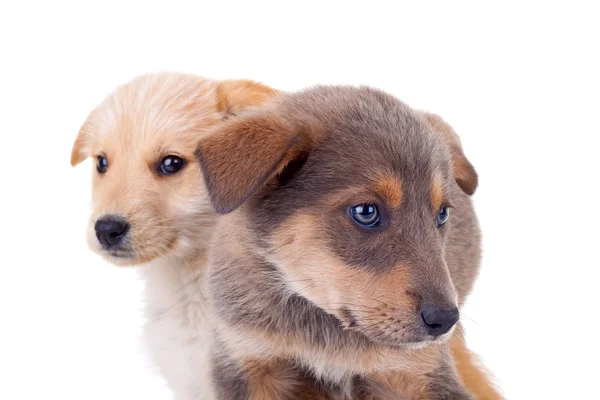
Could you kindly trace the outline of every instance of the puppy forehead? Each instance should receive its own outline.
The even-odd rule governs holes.
[[[407,196],[411,197],[429,192],[433,186],[443,191],[445,182],[450,172],[449,164],[443,154],[434,146],[427,144],[427,138],[404,139],[396,137],[403,135],[392,131],[371,134],[365,130],[359,131],[349,129],[347,134],[340,132],[331,137],[329,143],[324,144],[311,155],[306,166],[308,170],[302,179],[312,186],[319,186],[326,191],[332,191],[349,187],[360,187],[374,193],[393,207],[398,207]]]
[[[337,87],[318,86],[310,90],[306,90],[284,103],[284,111],[299,119],[306,114],[319,121],[325,133],[324,138],[320,143],[321,149],[333,163],[356,175],[374,169],[391,171],[406,177],[417,175],[431,177],[434,169],[440,170],[443,176],[450,166],[448,152],[441,137],[435,133],[423,117],[397,98],[377,89],[366,87],[336,86]]]
[[[165,142],[190,141],[201,131],[208,128],[218,122],[220,117],[216,105],[215,84],[210,81],[182,74],[154,74],[140,77],[115,89],[93,112],[86,127],[89,139],[97,145],[110,145],[114,143],[132,150],[139,148],[140,143],[149,143],[156,140]]]

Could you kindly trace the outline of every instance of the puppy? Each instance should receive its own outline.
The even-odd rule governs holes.
[[[211,128],[246,108],[263,104],[276,94],[275,90],[261,84],[246,80],[213,81],[186,74],[160,73],[141,76],[119,87],[91,113],[81,128],[72,148],[71,164],[75,166],[88,157],[93,158],[93,210],[89,221],[88,240],[90,248],[112,263],[119,265],[140,265],[139,272],[145,282],[146,318],[145,338],[152,358],[179,399],[203,399],[210,395],[203,378],[210,339],[202,328],[206,323],[206,303],[201,289],[207,250],[215,221],[215,214],[207,197],[199,166],[194,157],[197,143]]]
[[[258,110],[249,111],[219,127],[211,135],[201,140],[196,154],[212,206],[220,215],[210,251],[205,288],[211,311],[214,334],[209,354],[216,399],[274,399],[319,398],[346,399],[493,399],[501,397],[475,364],[458,333],[459,311],[479,271],[480,233],[470,197],[478,185],[477,173],[462,151],[460,139],[438,115],[416,111],[384,92],[369,87],[321,86],[281,97]]]

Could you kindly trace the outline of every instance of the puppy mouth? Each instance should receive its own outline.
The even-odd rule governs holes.
[[[448,339],[452,331],[437,337],[416,333],[418,332],[404,331],[401,327],[407,327],[398,322],[396,326],[387,327],[387,329],[378,327],[377,321],[366,324],[364,320],[345,307],[343,307],[339,310],[340,314],[338,318],[342,322],[343,329],[356,332],[364,337],[371,342],[380,345],[404,349],[419,349],[431,344],[442,343]]]
[[[122,247],[112,249],[96,248],[96,252],[98,253],[108,261],[114,264],[124,266],[129,266],[142,265],[151,262],[156,259],[167,255],[171,253],[175,247],[175,241],[170,242],[165,251],[161,253],[154,252],[152,247],[139,247],[133,248],[126,244]],[[158,242],[155,247],[162,247]]]
[[[100,249],[98,252],[105,260],[116,265],[134,265],[138,263],[139,255],[134,251],[130,249]]]
[[[103,250],[105,253],[112,257],[122,259],[131,259],[136,258],[135,254],[132,250],[126,249],[116,249],[112,250]]]
[[[94,240],[90,245],[91,250],[102,257],[107,261],[118,265],[121,264],[132,264],[136,262],[139,257],[137,252],[130,248],[123,247],[108,249],[104,248],[97,240]]]

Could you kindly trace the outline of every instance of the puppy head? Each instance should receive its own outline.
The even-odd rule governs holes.
[[[435,115],[416,112],[392,96],[371,88],[317,87],[312,89],[288,95],[267,107],[221,126],[215,134],[201,140],[197,154],[213,206],[220,213],[238,212],[258,239],[259,251],[277,268],[289,294],[303,296],[325,311],[337,316],[348,329],[357,330],[376,343],[399,346],[445,340],[458,319],[457,298],[444,257],[446,237],[452,228],[451,208],[455,199],[472,194],[477,186],[477,174],[464,155],[452,129]]]
[[[93,207],[88,230],[88,242],[91,248],[115,264],[128,265],[143,263],[168,254],[202,250],[197,245],[209,240],[201,240],[213,223],[214,215],[205,191],[199,167],[194,160],[194,153],[198,139],[209,129],[239,110],[267,101],[275,92],[269,88],[254,82],[243,80],[216,82],[185,74],[169,73],[157,73],[138,77],[119,87],[92,112],[81,128],[72,150],[71,163],[74,167],[88,157],[93,159]]]

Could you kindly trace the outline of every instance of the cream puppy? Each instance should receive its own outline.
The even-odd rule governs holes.
[[[277,93],[274,89],[249,80],[214,81],[187,74],[173,73],[157,73],[140,76],[119,87],[91,112],[81,128],[72,148],[71,163],[74,167],[90,156],[94,161],[93,176],[92,213],[89,221],[88,242],[91,249],[113,264],[125,266],[137,265],[141,277],[145,283],[146,316],[145,339],[149,353],[178,399],[209,399],[211,391],[208,380],[210,372],[206,359],[211,340],[207,332],[207,305],[201,288],[207,252],[216,218],[207,195],[201,171],[194,155],[199,140],[211,129],[245,108],[262,105]]]

